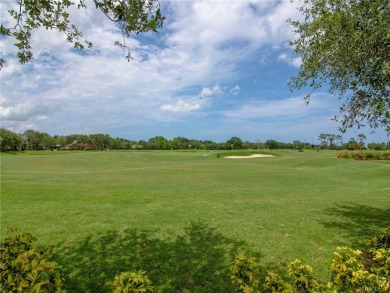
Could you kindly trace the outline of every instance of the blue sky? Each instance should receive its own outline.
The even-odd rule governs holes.
[[[130,47],[133,58],[129,63],[125,58],[125,52],[113,45],[115,41],[123,39],[120,31],[87,1],[88,9],[80,11],[76,9],[71,10],[72,19],[87,39],[93,42],[94,47],[91,51],[77,52],[67,43],[64,35],[53,31],[39,30],[32,36],[32,45],[35,59],[26,65],[19,65],[15,57],[16,50],[11,39],[2,39],[0,45],[1,54],[8,62],[0,72],[1,84],[0,103],[1,127],[20,132],[30,129],[47,132],[53,135],[106,133],[112,136],[136,140],[145,140],[158,135],[171,139],[178,136],[203,140],[223,142],[234,136],[250,141],[274,139],[279,141],[290,142],[297,139],[305,142],[316,143],[320,133],[338,134],[338,124],[330,120],[338,113],[341,102],[323,89],[314,93],[310,104],[306,106],[303,99],[306,91],[290,92],[287,83],[290,77],[297,73],[300,63],[299,56],[294,55],[289,43],[295,36],[286,20],[302,18],[296,8],[300,2],[280,1],[162,1],[162,10],[166,18],[163,28],[157,33],[149,33],[126,40],[126,44]],[[367,135],[367,141],[387,141],[386,132],[381,128],[372,135],[370,129],[348,131],[344,136],[344,141],[361,133]],[[3,23],[10,19],[6,12],[12,1],[2,2],[0,16]]]

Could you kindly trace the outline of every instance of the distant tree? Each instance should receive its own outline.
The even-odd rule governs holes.
[[[112,139],[112,148],[115,149],[131,149],[133,145],[137,144],[136,143],[128,140],[126,139],[121,138],[117,137],[118,138]]]
[[[24,132],[24,136],[26,139],[28,144],[32,149],[36,150],[41,149],[43,148],[42,143],[44,136],[48,135],[47,133],[43,133],[38,131],[32,130],[27,130]]]
[[[267,140],[265,143],[265,147],[271,150],[279,148],[278,147],[278,142],[275,140]]]
[[[354,138],[350,138],[350,139],[346,144],[345,143],[343,147],[349,150],[355,150],[360,148],[359,144],[358,143]]]
[[[364,134],[360,134],[356,137],[358,137],[360,143],[363,144],[364,144],[365,139],[366,141],[366,136]]]
[[[56,148],[64,148],[66,146],[67,142],[67,137],[65,136],[59,136],[55,135],[54,138],[55,138],[55,142]]]
[[[169,142],[165,137],[161,136],[157,136],[149,139],[147,144],[149,149],[170,149],[170,145],[171,146]]]
[[[148,147],[148,143],[146,141],[142,140],[139,140],[137,144],[138,148],[143,149],[147,149]]]
[[[190,146],[191,144],[192,149],[197,150],[197,149],[201,149],[203,148],[202,144],[203,145],[201,141],[193,139],[190,139],[189,142]]]
[[[364,149],[365,147],[364,141],[366,140],[366,136],[364,134],[360,134],[357,136],[359,140],[359,145],[360,149]]]
[[[190,144],[190,140],[184,137],[174,137],[171,143],[172,144],[172,148],[177,149],[187,149],[189,144]]]
[[[386,148],[386,144],[384,142],[378,143],[372,142],[367,145],[367,148],[371,150],[385,150]]]
[[[257,147],[256,143],[255,143],[248,141],[244,141],[242,147],[244,149],[256,149]]]
[[[360,134],[357,136],[360,142],[362,143],[366,140],[366,136],[364,134]]]
[[[256,143],[256,148],[259,149],[266,147],[264,145],[264,143],[263,143],[258,139],[257,138],[255,145]]]
[[[294,140],[293,143],[293,148],[297,150],[303,150],[304,146],[304,144],[302,142],[298,140]]]
[[[112,138],[107,134],[93,134],[89,135],[90,140],[93,146],[96,150],[102,150],[111,148],[112,142]]]
[[[327,146],[327,134],[320,133],[322,134],[319,135],[320,145],[322,148],[326,148]]]
[[[203,143],[201,144],[205,145],[205,149],[208,150],[214,150],[218,149],[218,144],[214,142],[209,140],[206,140],[201,142]]]
[[[73,134],[65,136],[65,144],[68,145],[78,141],[80,134]]]
[[[343,139],[341,135],[336,135],[335,138],[336,141],[339,146],[341,144],[342,146],[342,139]]]
[[[228,149],[242,149],[243,143],[241,139],[239,137],[235,136],[227,140],[226,144]]]
[[[112,140],[112,148],[115,149],[122,149],[122,139],[118,137]]]
[[[288,20],[294,27],[298,38],[291,42],[295,52],[301,56],[302,62],[299,73],[289,83],[291,90],[300,89],[308,86],[315,90],[326,84],[330,86],[329,92],[339,96],[344,102],[340,110],[340,116],[334,119],[342,123],[341,132],[354,126],[361,127],[366,120],[371,128],[383,127],[390,124],[390,40],[389,36],[390,18],[390,0],[303,0],[303,5],[300,10],[304,16],[304,20]],[[306,97],[307,102],[310,98],[310,93]]]
[[[277,142],[278,146],[277,148],[280,149],[294,149],[295,147],[293,143],[287,143],[281,142]]]
[[[55,138],[46,133],[42,136],[42,137],[40,145],[45,149],[53,149],[55,146],[56,141]]]
[[[333,143],[336,137],[334,134],[328,134],[329,146],[330,149],[333,149],[334,148],[334,144]]]
[[[22,138],[18,135],[12,131],[1,128],[0,129],[0,151],[3,152],[9,150],[16,150],[21,147],[22,142]]]
[[[67,41],[73,45],[77,49],[92,48],[93,44],[84,38],[82,33],[75,25],[70,22],[69,8],[77,4],[69,0],[53,1],[55,0],[14,0],[16,7],[8,12],[14,18],[14,23],[0,25],[0,35],[15,39],[15,45],[18,49],[17,56],[21,64],[25,63],[29,61],[33,58],[33,54],[30,40],[35,30],[41,27],[47,30],[56,30],[65,34]],[[92,0],[96,8],[100,10],[109,20],[117,24],[117,27],[120,28],[124,37],[129,37],[131,33],[139,34],[143,32],[154,31],[158,28],[162,27],[164,18],[161,14],[159,2],[155,0]],[[86,9],[85,0],[78,0],[77,9]],[[128,49],[123,40],[114,43],[121,48]],[[4,60],[0,58],[0,68],[3,66]],[[130,52],[128,51],[127,59],[131,58]]]

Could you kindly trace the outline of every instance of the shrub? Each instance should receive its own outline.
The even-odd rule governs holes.
[[[295,289],[299,292],[313,292],[320,288],[319,282],[313,277],[312,272],[313,270],[311,266],[302,263],[300,260],[296,259],[289,264],[287,270],[288,274],[292,279],[292,284]]]
[[[263,285],[264,293],[290,292],[292,292],[292,288],[291,285],[287,284],[279,275],[271,272],[269,272],[265,279],[265,281]]]
[[[47,261],[51,254],[50,248],[46,247],[39,247],[32,244],[36,240],[31,234],[25,233],[15,235],[15,229],[11,229],[5,240],[0,245],[0,255],[1,259],[0,268],[0,292],[61,292],[61,280],[57,271],[58,267],[56,263]]]
[[[368,258],[372,260],[368,263],[368,268],[371,273],[375,274],[376,278],[376,282],[381,291],[386,292],[390,292],[390,227],[385,229],[375,237],[370,240],[369,244],[371,248]]]
[[[287,268],[287,272],[289,276],[283,279],[277,274],[269,272],[262,285],[262,292],[271,293],[282,292],[286,293],[309,292],[324,292],[328,293],[349,292],[390,292],[390,227],[383,231],[376,237],[370,241],[371,250],[365,253],[345,247],[338,247],[331,264],[331,279],[327,284],[321,283],[313,277],[312,273],[313,269],[308,265],[304,264],[299,260],[295,260],[288,264]],[[259,284],[258,274],[259,270],[258,264],[251,258],[242,255],[238,255],[234,263],[232,277],[233,283],[239,286],[241,292],[258,292]]]
[[[113,284],[115,288],[113,293],[126,293],[131,292],[135,293],[152,292],[154,291],[154,287],[152,286],[151,282],[147,276],[146,276],[144,271],[140,271],[136,272],[124,272],[119,275],[115,277]]]
[[[375,237],[370,240],[369,243],[371,248],[374,249],[385,248],[390,249],[390,227],[389,227],[385,229],[379,234]]]
[[[362,160],[390,160],[390,152],[378,152],[374,151],[370,152],[349,152],[343,151],[345,152],[340,152],[336,154],[337,158],[351,159]]]
[[[379,249],[375,249],[371,251],[372,258],[374,262],[370,265],[370,270],[375,276],[375,280],[376,286],[380,291],[385,292],[390,292],[390,248],[381,248]]]
[[[364,154],[360,152],[355,152],[351,154],[351,157],[356,160],[363,160],[364,158]]]
[[[238,286],[239,290],[246,293],[253,292],[258,292],[259,280],[259,275],[260,269],[258,264],[255,259],[256,258],[251,257],[247,257],[243,254],[237,255],[233,264],[231,279],[234,285]]]
[[[348,159],[352,158],[350,157],[350,153],[348,152],[340,152],[339,154],[338,152],[336,156],[339,158]]]
[[[344,292],[350,290],[359,289],[364,290],[368,292],[375,287],[375,275],[367,271],[361,260],[362,251],[357,250],[353,250],[349,248],[345,247],[338,247],[336,252],[334,252],[334,257],[331,264],[331,280],[333,284]]]

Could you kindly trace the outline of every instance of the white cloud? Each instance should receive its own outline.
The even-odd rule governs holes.
[[[203,88],[199,96],[202,97],[206,97],[214,95],[219,95],[223,94],[223,92],[220,86],[221,85],[216,85],[212,87],[207,87]]]
[[[240,92],[240,88],[237,84],[236,86],[231,88],[230,90],[230,94],[234,95],[238,95]]]
[[[161,105],[160,109],[164,111],[179,112],[188,112],[200,109],[201,107],[200,103],[199,103],[192,101],[185,101],[180,99],[174,104],[167,104]]]
[[[211,87],[204,87],[197,96],[188,97],[187,99],[182,98],[178,98],[176,102],[168,104],[164,104],[160,106],[160,109],[164,111],[179,112],[189,112],[199,110],[208,105],[209,105],[212,98],[220,96],[224,94],[224,90],[218,84]]]
[[[54,134],[77,132],[81,133],[104,132],[116,128],[129,128],[152,124],[155,129],[167,123],[173,128],[176,122],[192,124],[195,115],[207,124],[211,116],[222,116],[224,122],[233,121],[281,117],[299,117],[310,114],[300,99],[289,98],[290,94],[281,93],[275,102],[252,97],[266,97],[270,91],[278,91],[285,86],[286,76],[280,80],[276,73],[266,82],[264,73],[277,72],[294,72],[301,62],[298,58],[294,58],[286,45],[294,36],[286,19],[299,17],[295,2],[283,1],[162,1],[162,8],[166,15],[164,28],[157,33],[135,36],[126,40],[134,59],[129,62],[124,58],[125,52],[113,45],[116,40],[122,40],[122,36],[117,27],[96,10],[91,1],[87,1],[88,9],[84,10],[71,9],[72,20],[80,29],[86,38],[94,43],[94,49],[81,52],[73,50],[71,44],[66,43],[62,34],[40,30],[32,37],[35,59],[27,65],[20,65],[14,56],[16,51],[11,39],[2,39],[0,49],[7,62],[0,72],[2,97],[0,114],[2,126],[20,130],[24,127],[30,127]],[[12,19],[2,10],[0,16],[8,20]],[[311,109],[324,109],[311,104]],[[271,81],[272,87],[264,87]]]
[[[300,68],[302,61],[300,57],[293,58],[288,56],[286,53],[283,53],[279,55],[278,60],[286,61],[289,64],[297,68]]]
[[[0,107],[0,115],[4,121],[28,121],[34,119],[34,117],[39,120],[43,120],[38,117],[46,117],[45,113],[48,113],[58,108],[58,105],[49,101],[44,102],[39,104],[28,100],[24,104],[20,103],[15,106],[4,106],[3,103]]]

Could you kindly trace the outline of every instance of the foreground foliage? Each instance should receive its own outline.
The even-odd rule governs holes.
[[[370,251],[364,252],[346,247],[338,247],[330,266],[331,272],[330,282],[322,283],[313,276],[313,268],[297,259],[288,264],[287,269],[287,274],[281,276],[275,273],[269,272],[262,283],[258,281],[258,265],[253,258],[242,255],[238,255],[233,265],[232,274],[232,280],[240,292],[283,292],[287,293],[292,292],[388,292],[390,289],[390,228],[388,228],[376,237],[370,240]]]
[[[82,50],[86,47],[92,48],[93,44],[84,38],[82,33],[70,19],[69,8],[74,7],[75,3],[69,0],[56,1],[50,0],[17,0],[14,9],[9,10],[9,13],[14,20],[14,23],[6,23],[0,25],[0,35],[13,38],[15,39],[15,45],[18,49],[17,57],[21,64],[28,62],[33,58],[33,54],[30,40],[34,32],[41,27],[47,30],[56,30],[65,34],[68,42],[73,44],[74,48]],[[161,14],[159,2],[154,0],[93,0],[94,7],[100,10],[111,21],[117,24],[121,31],[124,37],[129,37],[131,33],[137,34],[150,31],[155,31],[163,25],[164,18]],[[87,9],[85,0],[78,0],[77,9]],[[124,42],[117,41],[115,45],[128,49]],[[3,66],[4,60],[0,58],[0,68]],[[130,51],[128,51],[127,59],[131,58]]]
[[[144,271],[137,272],[125,272],[115,277],[113,284],[115,288],[113,292],[114,293],[134,292],[135,293],[149,292],[153,292],[154,288],[151,283],[148,277],[146,276]]]
[[[390,288],[390,227],[383,231],[376,237],[370,240],[368,251],[364,252],[345,247],[338,247],[330,266],[331,274],[330,280],[326,283],[322,282],[314,277],[313,268],[297,259],[287,265],[286,273],[282,275],[271,272],[262,272],[261,268],[254,257],[249,257],[242,253],[236,254],[231,271],[231,282],[239,292],[323,292],[388,292]],[[58,271],[59,267],[56,263],[47,261],[51,255],[49,247],[40,247],[33,245],[35,238],[28,233],[24,233],[16,235],[13,229],[1,245],[1,279],[0,292],[61,292],[61,281]],[[139,270],[137,271],[123,272],[115,276],[110,285],[113,293],[126,292],[153,292],[155,289],[145,271]],[[202,271],[204,276],[206,268],[203,267]]]
[[[59,276],[57,263],[48,261],[51,255],[51,249],[47,247],[37,246],[32,243],[37,240],[29,233],[15,234],[15,230],[10,230],[8,237],[1,243],[0,250],[1,261],[0,266],[0,292],[61,292],[61,280]]]

